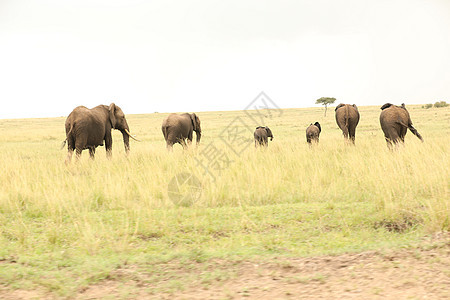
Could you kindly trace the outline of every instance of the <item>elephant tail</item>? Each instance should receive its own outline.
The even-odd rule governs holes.
[[[348,126],[349,128],[349,106],[347,105],[345,105],[345,109],[344,122],[344,127],[343,132],[346,137],[349,133]]]
[[[411,132],[419,138],[422,142],[424,141],[422,137],[418,131],[414,128],[412,124],[409,124],[408,127]]]
[[[61,150],[65,147],[66,143],[68,140],[68,138],[72,132],[73,128],[73,124],[72,123],[70,129],[66,134],[66,138],[62,143],[60,148]]]
[[[410,122],[407,124],[406,124],[400,119],[396,122],[402,126],[407,128],[416,136],[423,142],[424,141],[422,137],[418,131],[414,128],[411,122]]]
[[[168,131],[169,126],[164,125],[162,127],[162,131],[165,139],[167,142],[168,138],[168,133],[169,129]]]

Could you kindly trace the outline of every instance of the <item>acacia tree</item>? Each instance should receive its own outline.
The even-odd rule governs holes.
[[[316,104],[320,104],[325,106],[325,111],[324,116],[326,116],[327,106],[334,103],[336,100],[335,98],[329,97],[322,97],[318,99],[317,99],[315,103]]]

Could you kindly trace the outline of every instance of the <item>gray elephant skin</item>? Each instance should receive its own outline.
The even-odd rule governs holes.
[[[397,106],[390,103],[386,103],[381,107],[380,120],[381,127],[384,133],[387,144],[390,149],[394,143],[395,144],[400,142],[403,143],[408,128],[415,135],[423,142],[423,138],[413,126],[409,113],[406,108],[403,102],[401,106]]]
[[[130,149],[129,142],[129,137],[135,138],[130,134],[128,124],[124,114],[120,107],[112,103],[108,106],[104,105],[100,105],[88,110],[85,106],[78,106],[68,116],[65,123],[66,139],[63,143],[63,148],[67,141],[68,147],[68,154],[66,159],[66,163],[70,162],[75,149],[77,161],[81,155],[83,149],[88,149],[91,158],[94,158],[96,147],[105,145],[107,158],[110,158],[112,154],[112,139],[111,130],[116,129],[122,132],[126,154],[128,154]]]
[[[350,139],[354,145],[355,142],[356,128],[359,122],[360,117],[357,106],[354,104],[352,105],[340,103],[335,109],[335,116],[337,124],[342,131],[345,139]]]
[[[270,137],[272,142],[273,138],[273,136],[272,132],[269,127],[258,126],[255,131],[254,133],[255,147],[259,146],[263,146],[267,147],[268,145],[268,138]]]
[[[321,132],[321,126],[319,122],[315,122],[313,125],[311,122],[310,126],[307,127],[306,131],[306,135],[307,143],[311,144],[313,142],[318,143],[319,141],[319,136]]]
[[[178,114],[173,113],[168,116],[163,120],[162,127],[162,132],[164,136],[166,142],[166,146],[169,151],[173,151],[173,145],[176,143],[180,143],[185,150],[187,146],[186,140],[187,138],[189,144],[191,144],[193,139],[193,132],[196,131],[196,143],[199,144],[201,137],[201,123],[199,118],[195,113],[189,114],[190,113]]]

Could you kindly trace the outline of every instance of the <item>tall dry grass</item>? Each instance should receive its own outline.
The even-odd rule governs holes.
[[[168,196],[168,182],[181,171],[194,174],[201,181],[201,194],[189,209],[209,209],[322,202],[332,205],[346,203],[349,210],[355,209],[355,213],[364,214],[358,203],[375,204],[382,220],[413,222],[430,231],[449,230],[449,199],[450,169],[449,156],[450,108],[443,108],[426,110],[413,105],[409,109],[414,124],[424,138],[424,144],[409,132],[406,137],[406,143],[396,151],[388,151],[378,121],[379,107],[360,107],[361,120],[357,130],[355,146],[347,145],[335,123],[333,110],[325,118],[321,108],[283,110],[282,117],[266,117],[266,125],[271,128],[275,137],[267,149],[255,149],[253,143],[238,156],[217,137],[237,116],[241,116],[253,130],[256,125],[242,112],[213,112],[197,113],[202,121],[203,135],[201,146],[183,152],[180,145],[176,146],[173,153],[167,153],[160,126],[165,114],[127,115],[130,128],[143,142],[132,143],[130,157],[125,157],[120,133],[114,132],[113,160],[107,161],[103,146],[97,150],[95,162],[88,159],[88,153],[84,153],[80,162],[65,166],[64,161],[67,150],[59,150],[60,142],[65,139],[64,118],[14,120],[0,120],[0,127],[3,133],[0,137],[0,205],[3,239],[21,241],[24,248],[31,247],[37,240],[44,239],[44,244],[82,246],[92,252],[113,241],[117,247],[130,248],[130,236],[158,225],[167,230],[178,225],[173,213],[180,210]],[[195,158],[200,159],[210,142],[232,161],[222,170],[208,169],[216,176],[215,181],[199,167]],[[307,126],[317,120],[322,124],[320,143],[312,148],[306,144],[305,131]],[[248,138],[253,139],[250,131]]]

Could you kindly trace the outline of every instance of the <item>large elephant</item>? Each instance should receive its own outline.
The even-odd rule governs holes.
[[[339,127],[343,132],[345,139],[351,138],[350,139],[354,145],[355,139],[356,127],[358,124],[360,117],[357,106],[354,104],[352,105],[340,103],[335,109],[335,115],[336,121]]]
[[[63,144],[63,148],[67,141],[68,147],[68,154],[66,159],[66,163],[70,163],[74,150],[76,150],[76,158],[79,159],[83,150],[88,148],[91,159],[94,159],[95,151],[96,147],[105,145],[107,158],[110,158],[112,154],[112,140],[111,129],[117,129],[121,131],[123,138],[126,153],[128,154],[130,149],[129,142],[129,137],[135,139],[130,133],[126,118],[121,108],[112,103],[108,106],[104,105],[100,105],[90,109],[83,106],[78,106],[70,113],[65,122],[66,138]]]
[[[188,144],[191,144],[193,139],[193,131],[197,132],[196,133],[196,143],[199,144],[201,137],[201,125],[200,120],[195,113],[190,114],[186,113],[179,115],[173,113],[164,119],[162,125],[162,131],[166,142],[166,146],[169,151],[173,151],[173,144],[177,143],[181,144],[184,149],[187,147],[186,141],[184,140],[188,139]]]
[[[315,122],[313,125],[311,122],[310,126],[307,127],[306,131],[306,135],[307,143],[311,144],[313,142],[319,143],[319,136],[321,132],[321,126],[319,122]]]
[[[404,142],[404,138],[407,132],[408,127],[411,132],[415,135],[423,142],[423,138],[413,126],[409,113],[406,108],[403,102],[401,106],[397,106],[390,103],[385,103],[381,108],[382,111],[380,115],[380,123],[386,139],[388,147],[391,148],[393,143],[396,144],[399,142]]]
[[[255,131],[254,134],[255,143],[255,147],[260,146],[268,146],[268,138],[270,137],[272,142],[273,138],[273,136],[272,132],[269,127],[266,127],[258,126]]]

